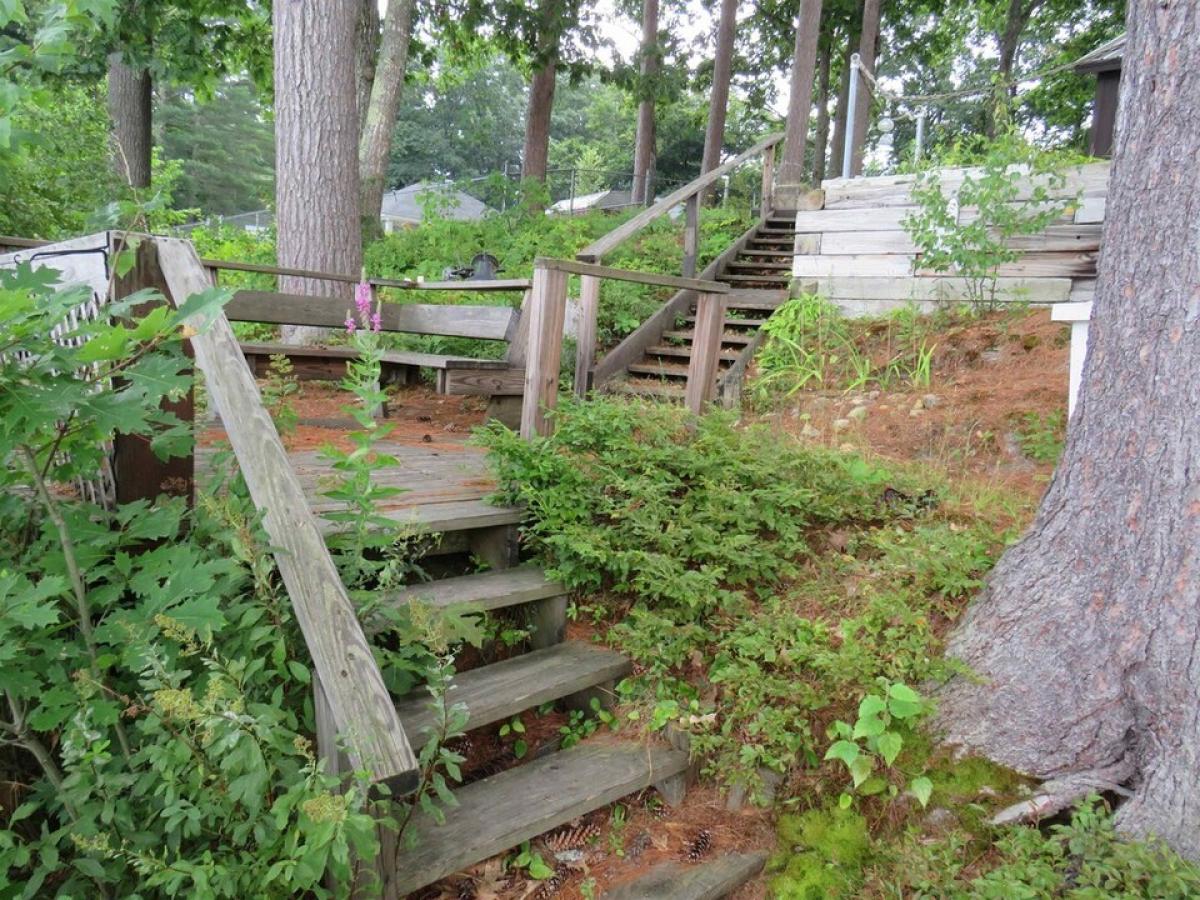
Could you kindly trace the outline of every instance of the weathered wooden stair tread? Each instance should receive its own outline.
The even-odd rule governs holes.
[[[690,358],[692,352],[690,347],[686,345],[657,345],[649,347],[646,352],[648,356],[664,356]],[[724,361],[736,361],[739,355],[737,351],[725,349],[721,351],[720,359]]]
[[[386,596],[386,602],[400,604],[415,600],[437,608],[466,604],[485,610],[505,608],[561,595],[567,592],[560,583],[547,577],[542,569],[536,566],[520,566],[509,569],[490,571],[445,579],[412,586]]]
[[[626,676],[632,668],[629,660],[620,654],[602,647],[576,641],[569,641],[456,675],[447,698],[450,703],[465,703],[469,716],[467,729],[473,729],[505,719],[537,706]],[[400,701],[398,710],[406,732],[418,745],[424,742],[423,732],[437,723],[429,697],[423,692]]]
[[[688,374],[688,364],[673,364],[662,362],[644,362],[631,364],[627,370],[632,373],[654,377],[656,376],[686,379]]]
[[[433,503],[410,506],[385,507],[379,510],[379,514],[396,522],[398,528],[409,526],[428,533],[444,533],[471,530],[506,525],[518,524],[524,519],[524,512],[521,508],[492,506],[481,500],[462,500],[442,503]],[[347,529],[347,525],[322,520],[322,531],[326,534],[334,534]]]
[[[758,328],[765,324],[766,319],[756,319],[742,318],[727,316],[724,320],[724,326],[737,326]],[[696,322],[696,315],[689,315],[685,317],[685,321],[692,324]]]
[[[726,283],[745,283],[749,282],[758,283],[768,283],[775,284],[786,283],[791,277],[783,277],[772,275],[753,275],[723,274],[718,277],[718,281]]]
[[[602,896],[605,900],[649,900],[654,897],[660,900],[717,900],[724,897],[757,875],[765,865],[767,854],[761,853],[733,853],[699,865],[687,865],[680,863],[668,863],[656,867],[637,879],[605,892]]]
[[[622,394],[639,397],[675,400],[682,400],[684,396],[684,387],[660,380],[654,380],[638,378],[634,378],[617,382],[614,386],[615,391]]]
[[[415,846],[396,855],[394,892],[401,896],[530,839],[568,821],[686,770],[689,758],[684,752],[634,743],[591,741],[522,765],[455,791],[458,806],[445,811],[445,823],[440,826],[423,813],[409,827],[414,830]]]
[[[777,262],[773,261],[745,260],[736,260],[728,264],[728,269],[741,270],[754,270],[787,271],[793,267],[789,262],[783,261]]]
[[[727,333],[722,334],[722,342],[729,344],[748,344],[753,340],[753,336],[740,333]],[[672,330],[664,332],[663,337],[665,338],[690,341],[694,339],[694,330]]]

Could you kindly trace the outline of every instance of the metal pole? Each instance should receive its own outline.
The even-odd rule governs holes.
[[[569,192],[570,190],[569,212],[573,215],[574,209],[574,205],[576,181],[576,169],[572,168],[570,176],[570,185]]]
[[[916,127],[915,150],[915,161],[919,163],[923,154],[925,138],[926,119],[926,115],[925,111],[921,111],[917,114]]]
[[[858,99],[860,79],[860,53],[853,53],[850,62],[850,78],[848,94],[848,105],[845,132],[843,165],[842,178],[847,179],[851,177],[855,129],[854,124]]]

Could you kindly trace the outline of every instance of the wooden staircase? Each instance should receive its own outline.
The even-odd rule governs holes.
[[[385,848],[391,858],[383,860],[384,897],[399,898],[637,791],[656,785],[670,802],[681,798],[689,762],[688,753],[667,746],[599,734],[571,748],[533,757],[510,769],[452,789],[459,805],[446,811],[443,825],[419,811],[408,827],[416,841],[410,849]],[[457,674],[447,701],[467,706],[467,731],[501,722],[552,701],[574,708],[585,707],[592,697],[608,695],[616,681],[630,673],[631,662],[619,653],[592,644],[564,639],[567,598],[565,589],[536,566],[516,564],[516,522],[522,516],[519,509],[490,507],[490,518],[465,508],[459,519],[445,511],[417,513],[416,518],[437,522],[445,548],[475,548],[499,567],[485,572],[451,577],[409,587],[383,598],[385,603],[400,605],[416,601],[441,609],[464,605],[489,612],[520,611],[533,630],[529,652]],[[435,723],[435,712],[423,690],[396,703],[400,718],[415,748],[422,747]]]
[[[769,215],[739,241],[726,260],[719,261],[711,279],[729,285],[716,384],[718,398],[727,406],[737,402],[742,374],[763,338],[761,327],[788,295],[794,248],[794,213],[776,212]],[[658,339],[643,349],[641,355],[625,367],[626,377],[617,379],[609,386],[614,392],[675,402],[682,401],[695,336],[696,308],[693,301],[681,309]]]

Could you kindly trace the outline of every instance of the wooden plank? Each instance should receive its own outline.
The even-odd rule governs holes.
[[[902,255],[845,255],[795,256],[791,273],[796,277],[865,277],[888,276],[903,277],[912,273],[912,264],[914,257]]]
[[[479,529],[521,523],[525,517],[523,511],[515,508],[493,506],[481,500],[468,499],[424,504],[405,507],[383,508],[379,510],[380,515],[397,523],[397,531],[410,528],[420,533],[443,533]],[[339,533],[351,527],[344,523],[336,523],[322,520],[320,526],[321,534],[330,535]]]
[[[776,147],[772,145],[763,151],[763,164],[761,180],[760,207],[764,213],[773,208],[773,197],[775,173],[775,163]]]
[[[184,498],[190,508],[193,502],[195,478],[195,461],[193,453],[161,460],[151,449],[151,441],[147,436],[116,433],[113,438],[113,454],[112,463],[116,503],[123,504],[145,499],[152,501],[161,494]],[[110,285],[110,297],[114,300],[123,298],[143,289],[152,289],[166,297],[167,287],[158,263],[156,245],[151,241],[139,240],[134,251],[133,267],[123,275],[114,273]],[[175,415],[189,427],[194,419],[194,390],[190,383],[185,395],[177,400],[163,399],[162,409]],[[129,312],[132,317],[141,318],[166,301],[155,298],[137,305]],[[114,256],[125,248],[126,239],[110,233],[110,253]],[[185,340],[183,344],[184,354],[190,358],[193,354],[190,342]]]
[[[642,743],[608,743],[592,739],[571,749],[552,754],[455,790],[458,806],[445,810],[445,823],[439,827],[428,815],[418,813],[409,827],[413,831],[414,847],[398,854],[394,864],[395,882],[388,886],[389,895],[401,897],[480,860],[502,852],[570,820],[687,769],[688,754]]]
[[[539,566],[520,566],[515,568],[477,573],[410,586],[398,591],[380,595],[379,602],[398,605],[416,601],[426,605],[441,609],[459,605],[467,605],[487,611],[510,607],[565,594],[566,590],[562,584],[548,577]]]
[[[510,306],[497,306],[385,303],[380,306],[381,326],[383,331],[496,340],[507,340],[517,314]],[[302,295],[255,291],[237,291],[226,309],[226,316],[233,321],[240,321],[317,326],[342,329],[348,314],[347,305],[334,297]]]
[[[343,585],[281,441],[268,414],[227,319],[221,314],[208,328],[192,337],[197,366],[205,376],[207,391],[219,413],[255,505],[263,511],[263,523],[318,676],[327,695],[338,733],[355,767],[370,772],[374,780],[385,783],[394,794],[408,793],[417,786],[418,766],[348,594]],[[160,265],[172,302],[179,306],[188,298],[211,288],[211,280],[189,242],[156,237]]]
[[[690,866],[673,862],[657,866],[641,877],[607,891],[601,895],[604,900],[647,900],[652,897],[661,900],[720,900],[757,875],[764,867],[767,857],[765,852],[751,853],[733,853],[703,864]]]
[[[578,253],[575,257],[582,261],[597,262],[630,237],[692,196],[698,194],[747,161],[759,155],[783,140],[783,133],[776,133],[764,139],[733,159],[690,182],[614,229]]]
[[[594,275],[581,276],[580,291],[579,325],[576,341],[576,363],[574,379],[574,392],[577,397],[585,398],[590,388],[591,372],[594,362],[597,335],[600,286],[600,278]]]
[[[387,350],[382,356],[384,363],[442,369],[453,366],[464,369],[504,369],[508,364],[502,360],[484,360],[411,351]],[[303,357],[342,360],[354,358],[358,353],[350,346],[329,347],[267,343],[241,343],[244,355],[262,357],[276,355],[284,355],[293,358]]]
[[[632,667],[628,659],[612,650],[578,641],[568,641],[455,675],[450,688],[449,702],[465,704],[469,715],[466,731],[507,719],[524,711],[627,675]],[[437,721],[427,693],[423,688],[400,702],[398,710],[406,732],[422,744]]]
[[[530,324],[528,354],[525,371],[520,435],[527,440],[537,435],[549,435],[553,429],[551,415],[557,404],[558,383],[566,305],[567,270],[535,264],[534,284],[529,307]]]
[[[695,194],[687,200],[685,208],[685,221],[683,239],[683,257],[681,265],[681,274],[686,278],[693,278],[696,271],[699,240],[699,222],[700,194]],[[676,285],[680,287],[688,287],[684,285]]]
[[[1069,302],[1092,302],[1095,298],[1096,282],[1096,278],[1083,278],[1073,280],[1072,286],[1069,295]]]
[[[861,231],[833,232],[821,235],[811,235],[819,240],[819,253],[824,255],[893,254],[915,254],[919,249],[906,232],[902,231],[861,230]],[[873,227],[873,221],[864,224]],[[810,237],[808,234],[797,237]]]
[[[672,287],[683,290],[706,291],[713,293],[722,293],[728,290],[726,286],[708,279],[675,276],[621,269],[584,262],[543,257],[538,257],[535,261],[535,267],[584,276],[594,276],[600,278],[665,287]]]
[[[1001,264],[996,271],[1002,276],[1031,277],[1084,277],[1095,276],[1097,270],[1098,252],[1027,252],[1013,262]]]
[[[793,252],[796,255],[809,255],[820,254],[824,252],[825,236],[821,233],[809,233],[805,234],[796,234],[794,239]],[[766,251],[755,251],[756,254]]]
[[[1092,197],[1083,199],[1075,211],[1073,221],[1077,224],[1095,224],[1104,222],[1106,209],[1106,197]]]
[[[967,283],[964,279],[951,277],[863,278],[856,277],[816,278],[817,291],[831,299],[878,300],[901,301],[913,300],[922,301],[958,301],[967,297]],[[1065,301],[1072,285],[1069,278],[1000,278],[997,285],[999,295],[1006,299],[1023,299],[1032,303],[1050,303]]]
[[[907,216],[916,212],[916,207],[910,206],[871,210],[869,216],[857,209],[827,209],[816,211],[802,211],[797,213],[796,232],[802,233],[858,232],[868,225],[873,231],[903,231],[902,221]]]
[[[719,361],[725,314],[724,300],[719,294],[702,293],[698,296],[697,305],[695,335],[692,345],[692,351],[687,370],[687,381],[685,393],[685,406],[695,414],[699,415],[712,397]]]
[[[528,279],[498,279],[474,281],[469,280],[426,282],[420,279],[402,279],[368,278],[366,282],[377,287],[388,287],[411,290],[458,291],[472,292],[510,291],[523,291],[529,287]],[[362,280],[360,276],[286,267],[204,258],[201,263],[214,274],[221,270],[280,276],[299,277],[341,283],[358,283]]]
[[[531,279],[511,279],[426,281],[420,280],[371,278],[368,282],[377,287],[394,288],[408,290],[479,293],[500,292],[524,292],[531,287]]]
[[[440,392],[447,395],[498,396],[522,396],[524,391],[525,369],[513,367],[503,369],[458,367],[452,364],[445,369],[445,375]]]

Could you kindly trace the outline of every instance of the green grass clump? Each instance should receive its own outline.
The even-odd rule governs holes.
[[[798,815],[783,815],[778,824],[778,834],[782,849],[771,862],[770,869],[776,872],[771,879],[772,896],[782,900],[815,900],[856,896],[862,881],[862,869],[870,854],[871,840],[864,817],[853,810],[833,809],[813,809]]]

